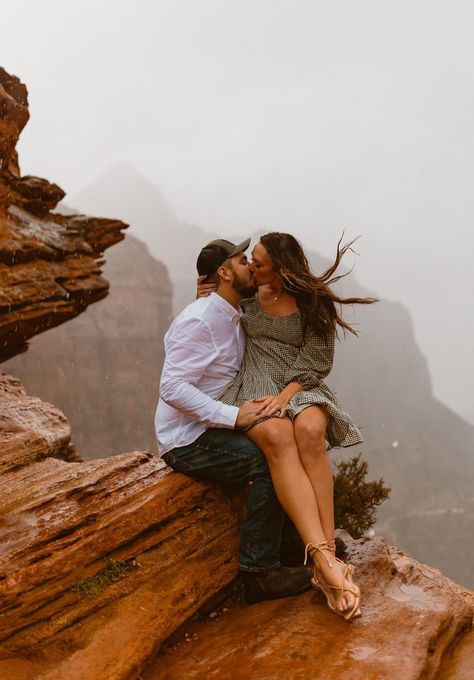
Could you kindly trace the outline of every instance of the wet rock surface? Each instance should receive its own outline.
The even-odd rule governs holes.
[[[442,661],[452,645],[471,625],[473,612],[472,604],[460,588],[447,579],[438,571],[416,562],[395,548],[387,546],[381,537],[366,541],[349,541],[349,561],[355,565],[357,578],[362,590],[362,617],[349,624],[329,611],[322,596],[312,592],[301,596],[247,606],[242,602],[213,612],[204,619],[185,628],[179,636],[163,647],[157,658],[140,676],[145,680],[177,680],[183,678],[255,678],[259,680],[272,680],[276,678],[315,678],[323,680],[408,680],[436,678]],[[467,676],[455,674],[451,677],[460,680]]]
[[[0,372],[0,471],[2,475],[43,459],[50,456],[67,457],[67,451],[71,436],[71,428],[66,418],[57,408],[36,398],[28,396],[22,384],[17,379]]]
[[[445,660],[443,664],[437,680],[467,680],[474,676],[474,630],[472,630],[464,636],[456,646],[449,657]]]
[[[235,500],[226,496],[217,489],[164,469],[164,465],[149,452],[134,452],[85,463],[72,463],[52,457],[67,449],[70,432],[68,421],[57,409],[34,399],[34,408],[22,406],[29,398],[19,380],[3,375],[0,384],[0,452],[7,451],[0,480],[0,677],[5,680],[42,677],[74,680],[134,677],[163,641],[213,595],[235,578],[238,528]],[[34,440],[34,454],[29,451]]]
[[[8,358],[26,347],[26,342],[30,337],[77,315],[91,303],[107,295],[108,283],[101,276],[99,257],[103,250],[121,240],[126,225],[118,220],[88,217],[80,215],[64,215],[50,213],[64,196],[62,189],[44,179],[21,175],[15,148],[21,132],[29,118],[26,86],[0,67],[0,338],[0,361]]]
[[[58,457],[68,450],[70,431],[65,417],[53,407],[36,400],[35,408],[19,408],[28,396],[20,382],[4,374],[0,383],[0,451],[8,450],[0,480],[0,675],[3,680],[84,680],[112,680],[198,677],[269,678],[354,678],[362,680],[434,678],[451,649],[471,626],[473,613],[472,596],[435,570],[419,564],[380,539],[353,541],[348,537],[348,559],[354,564],[363,595],[363,617],[349,624],[330,612],[315,593],[249,606],[234,598],[226,607],[206,604],[236,578],[240,497],[229,497],[216,488],[166,470],[157,458],[146,452],[134,452],[87,462],[67,462]],[[181,638],[166,646],[150,664],[162,644],[185,625]],[[188,623],[207,605],[206,623]],[[36,441],[35,456],[23,456],[30,440]]]
[[[350,625],[330,612],[316,593],[246,607],[239,599],[208,613],[205,623],[195,622],[183,631],[181,640],[168,644],[143,674],[142,669],[165,641],[199,611],[209,600],[235,579],[238,536],[238,504],[213,486],[197,483],[182,475],[167,472],[160,461],[147,452],[134,452],[93,461],[72,463],[59,459],[69,444],[70,426],[59,410],[29,396],[17,379],[3,375],[0,384],[0,451],[5,451],[0,489],[0,677],[5,680],[37,678],[100,679],[152,678],[215,677],[296,678],[308,676],[326,678],[434,678],[451,647],[471,626],[473,609],[469,595],[434,569],[421,565],[379,539],[349,542],[348,558],[355,566],[363,596],[363,617]]]

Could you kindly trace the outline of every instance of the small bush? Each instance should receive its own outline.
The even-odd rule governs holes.
[[[336,471],[334,479],[335,527],[344,529],[354,538],[361,538],[376,521],[376,508],[380,505],[389,497],[390,489],[384,485],[383,478],[377,481],[365,482],[368,469],[367,461],[362,460],[360,455],[336,464]]]
[[[139,566],[137,561],[133,558],[123,561],[112,559],[107,557],[105,567],[93,576],[79,582],[71,588],[71,591],[78,595],[81,599],[86,598],[95,597],[102,593],[108,586],[122,579]]]

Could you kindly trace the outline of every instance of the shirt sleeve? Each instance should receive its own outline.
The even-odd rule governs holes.
[[[218,355],[216,345],[211,331],[206,322],[198,318],[188,318],[173,326],[165,340],[166,355],[160,383],[160,397],[166,403],[189,417],[210,427],[234,429],[239,408],[215,400],[202,392],[197,386],[198,381],[203,375],[207,368]]]
[[[318,336],[311,330],[307,330],[302,344],[299,353],[290,369],[286,372],[285,379],[285,386],[292,382],[299,382],[305,390],[317,387],[322,380],[329,374],[333,364],[335,337],[333,333],[326,344],[324,339]]]

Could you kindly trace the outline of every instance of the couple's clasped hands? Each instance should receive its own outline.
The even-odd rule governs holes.
[[[256,423],[264,417],[272,416],[284,417],[286,408],[288,401],[280,395],[275,396],[266,396],[253,400],[245,401],[239,409],[235,427],[241,429],[248,428]]]

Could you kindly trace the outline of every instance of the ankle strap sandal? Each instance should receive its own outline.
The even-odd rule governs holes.
[[[308,543],[305,548],[305,565],[307,564],[308,556],[313,560],[313,577],[311,580],[312,585],[324,594],[328,606],[332,611],[348,621],[361,616],[360,603],[360,590],[353,580],[353,569],[352,565],[348,565],[338,558],[335,557],[335,546],[334,541],[324,541],[318,544]],[[315,559],[316,554],[321,553],[331,570],[338,563],[343,565],[343,569],[341,573],[343,580],[343,586],[330,585],[317,565]],[[342,598],[347,593],[354,595],[354,603],[350,609],[345,611],[340,611],[337,607],[338,598],[336,593],[339,591]],[[344,580],[348,582],[351,587],[344,587]],[[330,552],[331,560],[326,554]]]

